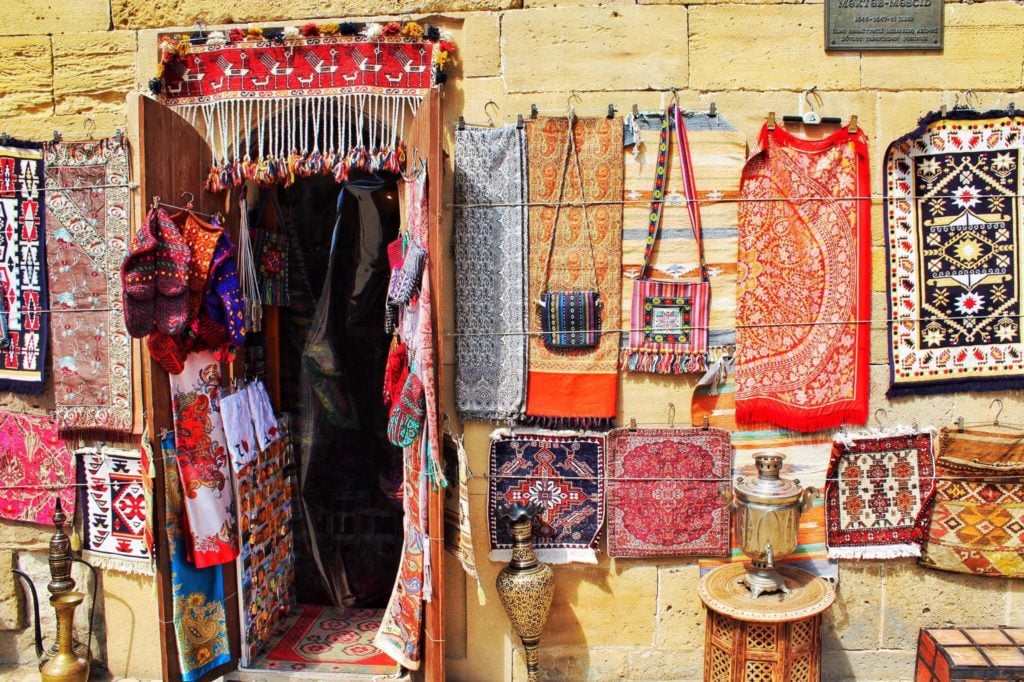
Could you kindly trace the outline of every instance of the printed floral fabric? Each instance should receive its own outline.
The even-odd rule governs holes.
[[[50,334],[50,315],[39,312],[49,309],[47,272],[43,156],[38,144],[9,141],[0,145],[0,297],[0,312],[4,320],[9,347],[0,353],[0,391],[37,395],[43,393],[46,382],[45,365]]]
[[[469,128],[455,132],[455,186],[456,206],[454,217],[456,312],[460,335],[456,337],[456,402],[458,411],[464,418],[504,420],[522,415],[526,391],[527,313],[527,282],[525,265],[527,256],[526,151],[524,132],[513,125],[495,129]]]
[[[131,433],[133,424],[131,341],[119,306],[122,299],[121,264],[128,250],[129,232],[128,150],[123,142],[113,139],[78,143],[55,143],[45,148],[46,204],[48,228],[47,260],[52,309],[52,358],[57,423],[62,430],[96,432]]]
[[[1022,315],[1020,269],[1024,175],[1021,171],[1024,118],[994,111],[987,114],[954,111],[947,115],[933,114],[925,118],[918,129],[890,143],[885,156],[885,210],[889,289],[891,396],[974,390],[1000,390],[1020,388],[1024,372],[1024,339],[1020,325]]]
[[[176,466],[165,466],[166,523],[165,530],[169,544],[170,564],[173,603],[172,608],[178,663],[183,682],[191,682],[232,661],[227,629],[223,569],[220,565],[199,569],[188,560],[188,544],[184,539],[187,529],[184,507],[183,486]],[[161,443],[163,455],[169,460],[176,458],[174,434],[169,434]]]
[[[864,424],[867,415],[870,314],[870,196],[867,140],[863,133],[842,128],[825,139],[811,141],[795,137],[780,126],[771,130],[766,125],[760,134],[760,151],[744,167],[739,214],[739,272],[737,286],[737,419],[740,424],[767,423],[798,431],[816,431],[844,424]]]
[[[140,450],[124,450],[104,447],[79,449],[76,453],[78,474],[77,481],[81,485],[84,551],[86,557],[95,567],[139,574],[153,574],[152,555],[146,541],[151,522],[147,507],[147,492],[144,479],[145,474]]]
[[[729,432],[723,429],[637,429],[623,428],[614,430],[608,434],[608,482],[607,486],[608,554],[613,557],[682,556],[704,556],[725,555],[729,549],[730,516],[724,490],[730,486],[732,455]]]
[[[880,559],[920,555],[920,547],[928,522],[928,513],[935,488],[935,468],[931,433],[908,433],[902,434],[868,433],[836,436],[824,492],[829,555],[833,558]]]
[[[68,448],[59,435],[56,422],[43,415],[0,412],[0,518],[50,526],[55,508],[55,500],[59,496],[64,511],[71,517],[75,507],[74,469]]]
[[[230,477],[229,458],[218,399],[218,390],[221,380],[220,364],[213,352],[205,351],[188,356],[182,373],[169,376],[174,415],[174,428],[177,446],[176,458],[184,491],[184,507],[190,533],[190,558],[198,568],[229,562],[239,554],[234,511],[234,499]]]

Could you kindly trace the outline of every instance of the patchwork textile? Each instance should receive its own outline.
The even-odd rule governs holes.
[[[217,394],[221,380],[220,365],[214,352],[205,351],[189,355],[182,373],[169,376],[174,418],[174,429],[177,446],[176,460],[184,490],[184,507],[190,533],[190,558],[197,568],[230,562],[238,555],[238,539],[234,511],[234,498],[230,477],[229,458]]]
[[[1020,287],[1022,212],[1024,205],[1024,175],[1021,171],[1024,117],[998,113],[953,112],[945,116],[937,113],[924,117],[919,128],[889,144],[885,158],[886,223],[889,291],[891,395],[1019,388],[1024,374],[1024,341],[1020,327],[1022,309]]]
[[[595,277],[600,298],[602,330],[620,329],[622,205],[623,174],[622,163],[622,120],[617,118],[574,118],[572,128],[578,160],[570,153],[568,117],[540,117],[526,124],[529,188],[529,341],[526,415],[556,424],[571,425],[602,425],[615,417],[617,409],[619,335],[603,333],[598,348],[559,352],[546,348],[540,334],[542,322],[534,304],[545,291],[569,291],[594,290]]]
[[[126,450],[103,447],[77,450],[77,481],[81,485],[83,529],[85,558],[97,567],[135,574],[153,575],[152,555],[146,541],[147,530],[152,522],[148,515],[143,465],[140,449]]]
[[[227,448],[231,456],[232,469],[236,474],[249,464],[256,456],[258,445],[250,407],[249,386],[230,393],[222,392],[220,398],[220,406]]]
[[[45,148],[46,207],[49,238],[47,242],[47,268],[53,313],[52,360],[57,423],[62,430],[101,436],[108,434],[130,434],[133,426],[132,361],[131,343],[119,305],[123,297],[120,269],[129,245],[129,175],[127,149],[123,141],[113,139],[87,142],[51,144]]]
[[[993,426],[967,429],[962,432],[955,429],[942,429],[937,471],[938,479],[934,505],[920,562],[923,566],[949,571],[999,577],[1024,577],[1024,438],[1022,432]]]
[[[198,569],[188,559],[188,544],[184,538],[188,532],[184,509],[184,492],[177,468],[173,466],[164,466],[166,530],[169,545],[170,567],[173,603],[172,607],[178,663],[183,682],[192,682],[221,666],[231,662],[226,615],[223,570],[220,565]],[[168,434],[161,443],[163,456],[169,460],[175,458],[175,440],[173,434]]]
[[[543,510],[534,518],[534,549],[539,560],[549,563],[597,563],[596,550],[600,530],[604,520],[604,438],[596,435],[564,436],[541,432],[508,432],[500,429],[492,434],[489,459],[489,488],[488,503],[491,561],[508,561],[511,557],[512,538],[508,525],[498,519],[499,507],[518,503],[523,506],[533,502]]]
[[[740,177],[746,156],[746,137],[732,127],[721,115],[694,114],[685,116],[695,176],[699,181],[696,197],[700,202],[705,257],[712,291],[708,338],[711,359],[717,359],[724,347],[735,344],[735,298],[737,238],[737,213]],[[631,320],[633,281],[639,276],[645,253],[650,207],[658,154],[663,113],[642,113],[627,123],[627,150],[624,156],[624,201],[622,319]],[[696,245],[682,187],[683,179],[674,149],[675,143],[670,136],[665,186],[666,191],[657,250],[652,259],[649,276],[656,279],[698,278],[700,273]],[[629,343],[628,332],[621,337],[624,346]]]
[[[471,477],[468,464],[468,455],[465,449],[463,438],[460,434],[451,439],[446,438],[443,444],[445,459],[445,472],[449,485],[444,492],[444,544],[447,551],[458,559],[465,572],[476,581],[478,597],[481,605],[486,603],[483,589],[479,579],[472,536],[469,489],[469,481]]]
[[[39,145],[9,141],[0,145],[0,294],[2,298],[0,309],[9,346],[0,352],[0,391],[39,395],[45,390],[45,367],[49,337],[50,315],[40,312],[49,309],[47,272],[43,153]]]
[[[768,423],[798,431],[815,431],[845,424],[864,424],[867,415],[871,272],[870,191],[867,141],[862,131],[851,133],[846,127],[821,140],[803,140],[778,127],[764,126],[759,141],[761,151],[744,166],[739,213],[739,272],[737,286],[737,419],[740,424]]]
[[[934,458],[931,433],[906,433],[838,434],[835,439],[824,494],[830,559],[881,559],[918,556],[928,523],[928,513],[935,488]]]
[[[734,476],[742,476],[747,479],[758,478],[752,454],[762,451],[777,451],[785,455],[781,476],[798,479],[803,486],[814,486],[819,492],[824,488],[832,444],[831,434],[812,435],[780,430],[762,430],[758,431],[740,431],[732,433],[732,441],[735,451],[733,469]],[[796,548],[793,553],[781,559],[781,561],[835,582],[839,573],[838,562],[829,559],[826,538],[825,509],[823,499],[814,499],[813,507],[801,515]],[[702,575],[724,564],[751,560],[740,549],[734,532],[728,558],[723,560],[701,559],[698,564]]]
[[[262,302],[266,305],[290,306],[289,282],[288,235],[283,232],[263,228],[253,231],[254,261],[257,273],[259,290]]]
[[[56,497],[60,497],[62,508],[72,518],[75,506],[74,469],[68,448],[59,435],[56,422],[44,416],[0,411],[0,518],[51,526]]]
[[[607,499],[608,529],[608,554],[613,557],[686,556],[706,556],[725,555],[729,549],[730,516],[724,491],[731,486],[732,451],[729,432],[722,429],[640,429],[620,428],[608,433],[608,486]]]
[[[456,316],[459,334],[455,339],[457,367],[455,383],[457,409],[462,418],[504,420],[522,415],[526,393],[527,307],[528,284],[526,266],[528,247],[526,193],[526,148],[524,132],[513,125],[501,128],[469,128],[455,132],[455,208],[453,225],[456,271]]]
[[[382,615],[381,609],[366,609],[313,606],[301,606],[275,629],[273,638],[253,668],[260,670],[299,672],[309,674],[343,673],[349,675],[363,675],[377,679],[386,676],[397,676],[400,671],[399,664],[373,644],[373,634],[380,626]]]

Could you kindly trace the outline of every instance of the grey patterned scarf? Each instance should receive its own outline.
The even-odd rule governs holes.
[[[526,387],[527,321],[526,311],[527,285],[525,266],[527,252],[526,155],[524,131],[511,126],[500,128],[472,128],[455,131],[455,192],[454,237],[456,261],[456,312],[458,324],[456,390],[457,410],[462,418],[501,421],[522,415]]]

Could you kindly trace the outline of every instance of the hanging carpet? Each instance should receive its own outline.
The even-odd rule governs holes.
[[[925,542],[922,548],[920,563],[924,566],[948,571],[998,577],[1024,577],[1024,432],[991,425],[960,430],[945,428],[941,430],[937,466],[937,491]]]
[[[622,286],[621,282],[623,169],[622,158],[622,121],[618,118],[573,118],[574,147],[570,147],[570,117],[539,117],[526,124],[529,198],[529,345],[526,413],[532,421],[547,426],[608,426],[617,414],[619,333]],[[600,327],[612,333],[602,333],[596,348],[566,351],[547,349],[541,337],[541,317],[536,304],[546,290],[571,292],[594,288],[594,280],[600,299]]]
[[[763,127],[759,141],[760,150],[744,167],[739,214],[739,270],[737,288],[737,419],[740,424],[766,423],[798,431],[815,431],[846,424],[864,424],[867,415],[870,314],[871,249],[868,149],[865,135],[843,128],[820,140],[803,140],[778,127]]]
[[[459,334],[456,338],[456,405],[459,413],[464,419],[505,420],[522,415],[526,391],[527,297],[526,260],[527,256],[526,201],[526,145],[523,131],[513,126],[494,129],[470,128],[455,131],[455,209],[453,223],[456,271],[456,316]]]
[[[0,346],[0,391],[37,395],[43,393],[45,386],[45,365],[49,340],[50,314],[41,311],[49,310],[46,252],[46,239],[43,154],[40,144],[9,141],[0,144],[0,297],[0,311],[3,346]]]
[[[824,491],[829,553],[830,558],[879,559],[919,556],[935,486],[932,433],[904,432],[891,432],[836,435]]]
[[[143,465],[140,449],[128,450],[103,447],[98,448],[84,448],[76,451],[77,478],[80,488],[81,499],[84,557],[98,568],[116,570],[133,574],[152,575],[154,571],[150,549],[147,545],[146,536],[152,522],[148,515]]]
[[[954,111],[945,116],[935,113],[925,117],[916,130],[890,143],[885,156],[886,235],[889,282],[891,396],[946,392],[1020,388],[1024,372],[1024,342],[1020,326],[1022,310],[1020,288],[1022,212],[1024,208],[1024,175],[1021,171],[1024,117],[988,112]]]
[[[95,435],[131,433],[133,428],[132,345],[119,306],[123,296],[120,269],[129,245],[129,170],[126,144],[118,138],[91,142],[49,144],[45,149],[46,205],[49,238],[47,242],[47,271],[52,292],[52,318],[56,331],[52,339],[52,360],[57,421],[62,430]]]
[[[727,500],[723,493],[731,484],[732,451],[729,432],[722,429],[640,429],[622,428],[611,431],[607,438],[608,455],[607,472],[608,554],[613,557],[688,556],[708,556],[725,555],[729,548],[730,517]]]
[[[67,446],[58,433],[57,424],[51,419],[43,415],[27,414],[0,411],[0,483],[0,518],[51,526],[56,499],[59,495],[64,512],[70,517],[75,507],[74,467]]]

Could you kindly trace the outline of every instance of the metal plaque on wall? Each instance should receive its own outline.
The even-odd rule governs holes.
[[[943,0],[825,0],[825,50],[941,50],[943,46]]]

